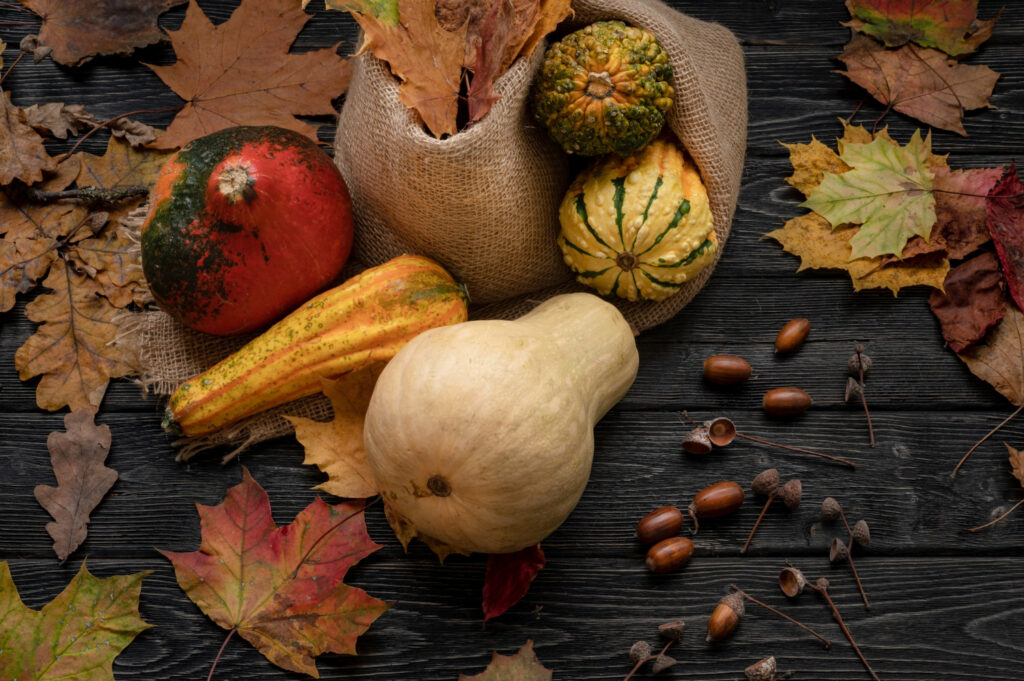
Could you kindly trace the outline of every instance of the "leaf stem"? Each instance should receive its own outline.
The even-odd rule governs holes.
[[[325,538],[349,520],[357,515],[365,512],[365,510],[382,499],[379,494],[368,503],[364,503],[362,507],[346,516],[330,527],[319,537],[316,540],[305,553],[294,570],[291,576],[292,580],[296,578],[299,570],[302,566],[306,564],[310,556]]]
[[[0,85],[1,85],[17,64],[22,60],[26,53],[20,51],[17,57],[7,70],[0,78]]]
[[[777,492],[772,492],[768,497],[757,518],[752,528],[740,553],[745,554],[753,537],[767,510],[772,503],[778,496]]]
[[[844,458],[796,446],[792,446],[767,440],[739,432],[736,432],[737,436],[759,443],[808,454],[834,461],[842,465],[845,465],[851,468],[856,468],[856,464],[853,462]]]
[[[211,681],[212,678],[217,665],[228,642],[236,632],[238,628],[232,628],[224,640],[214,660],[206,681]]]
[[[82,143],[86,139],[98,130],[108,126],[112,123],[123,118],[140,114],[176,112],[181,110],[184,106],[177,106],[164,109],[150,110],[138,110],[124,113],[94,124],[92,128],[81,136],[69,151],[57,158],[57,164],[62,163],[72,156]]]
[[[794,624],[821,640],[827,649],[831,647],[831,641],[809,627],[788,615],[751,596],[733,583],[728,586],[746,599],[768,610]]]
[[[881,681],[870,665],[858,646],[840,614],[837,607],[828,592],[827,587],[808,582],[807,586],[815,590],[824,598],[831,609],[834,616],[841,630],[847,638],[855,652],[871,676],[876,681]]]
[[[668,648],[676,641],[673,639],[668,641],[659,653],[650,655],[637,661],[634,667],[624,679],[623,681],[629,681],[639,669],[645,663],[656,659],[667,652]]]
[[[969,456],[986,440],[1022,411],[1024,408],[1024,401],[1015,411],[991,430],[964,454],[951,473],[950,477],[954,478],[961,467]]]
[[[840,516],[849,536],[847,550],[847,559],[856,583],[862,597],[866,610],[871,610],[871,606],[867,597],[860,578],[854,563],[852,555],[854,544],[853,532],[846,518],[844,511],[841,506],[839,507]]]
[[[963,532],[975,532],[991,526],[999,522],[1009,515],[1024,503],[1024,499],[1022,499],[1004,513],[999,516],[999,517],[980,526],[961,531]]]

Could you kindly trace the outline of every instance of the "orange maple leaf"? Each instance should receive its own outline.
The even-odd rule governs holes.
[[[186,594],[219,626],[240,634],[278,667],[319,677],[313,657],[325,652],[355,654],[355,642],[388,607],[385,603],[342,581],[349,567],[380,548],[366,533],[362,502],[351,502],[330,506],[318,498],[285,527],[276,527],[272,518],[269,497],[244,467],[242,482],[228,491],[226,501],[215,507],[196,505],[201,519],[202,542],[198,551],[186,553],[160,551],[174,564],[177,581]]]
[[[336,47],[298,54],[288,54],[291,44],[309,18],[296,0],[244,0],[226,22],[216,26],[208,19],[195,0],[191,0],[181,29],[168,33],[178,61],[170,66],[147,65],[173,90],[187,102],[164,134],[151,144],[154,148],[173,149],[201,136],[229,127],[241,125],[273,125],[297,131],[315,140],[317,127],[300,120],[295,115],[324,115],[337,113],[330,100],[346,92],[351,73],[351,63],[336,54]]]

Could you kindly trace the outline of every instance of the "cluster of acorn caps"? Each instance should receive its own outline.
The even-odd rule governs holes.
[[[703,376],[707,381],[721,385],[733,385],[747,381],[751,374],[751,366],[747,360],[740,356],[727,354],[709,356],[703,363]],[[774,416],[793,416],[804,412],[812,405],[812,397],[805,391],[793,385],[769,390],[764,394],[762,404],[765,412]],[[775,340],[775,350],[777,354],[791,353],[798,349],[807,337],[810,330],[810,321],[805,318],[795,318],[786,323],[778,333]]]

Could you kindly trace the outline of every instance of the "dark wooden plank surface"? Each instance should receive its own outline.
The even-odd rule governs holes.
[[[624,652],[636,638],[652,638],[657,623],[683,616],[692,628],[675,654],[683,661],[663,678],[737,680],[747,664],[772,653],[800,679],[868,679],[823,604],[810,594],[788,603],[773,585],[786,560],[831,579],[837,603],[882,679],[1022,679],[1024,608],[1023,516],[983,533],[962,535],[957,531],[990,519],[1021,497],[1000,441],[1024,446],[1024,420],[982,447],[955,481],[947,473],[971,443],[1010,412],[1009,405],[945,349],[923,291],[854,293],[841,273],[794,273],[798,261],[761,236],[799,212],[799,195],[782,181],[790,169],[779,141],[830,140],[841,132],[836,117],[849,115],[864,99],[863,92],[832,71],[848,33],[840,0],[675,0],[676,7],[731,28],[743,42],[750,90],[750,133],[743,188],[731,239],[709,287],[675,319],[640,336],[641,374],[626,398],[597,426],[593,477],[575,513],[544,545],[549,561],[524,601],[484,628],[478,606],[484,558],[452,557],[444,567],[419,543],[404,555],[377,507],[366,514],[371,535],[385,547],[352,570],[348,581],[396,604],[359,642],[359,657],[325,658],[319,663],[322,678],[448,680],[483,669],[493,648],[509,654],[530,637],[557,679],[621,679],[628,670]],[[200,541],[193,503],[216,504],[240,477],[238,465],[221,466],[216,454],[180,464],[159,425],[160,405],[129,382],[113,383],[98,419],[114,431],[110,461],[121,478],[94,514],[86,543],[62,566],[53,556],[44,527],[49,518],[32,496],[34,485],[53,482],[44,440],[64,417],[34,407],[35,382],[21,383],[13,366],[13,353],[32,332],[21,303],[0,318],[0,559],[8,561],[24,602],[37,609],[57,595],[87,555],[91,571],[103,576],[147,569],[140,610],[157,627],[141,635],[114,664],[116,679],[204,679],[224,635],[176,586],[170,565],[152,549],[194,550]],[[701,486],[728,478],[745,485],[768,465],[804,482],[804,505],[794,513],[770,510],[747,558],[738,552],[760,506],[750,498],[735,516],[705,523],[691,564],[676,574],[655,578],[643,568],[643,548],[631,537],[635,520],[664,503],[684,504]],[[967,138],[936,130],[933,144],[956,168],[1007,164],[1024,146],[1024,3],[1007,3],[993,38],[970,62],[987,64],[1003,74],[991,102],[998,108],[967,114]],[[48,62],[17,69],[4,84],[18,105],[56,101],[84,103],[99,116],[176,106],[181,101],[136,60],[104,57],[73,71]],[[302,449],[289,437],[255,447],[242,459],[271,495],[276,522],[286,523],[313,499],[321,474],[301,465]],[[745,432],[846,456],[859,463],[856,472],[743,441],[702,459],[681,454],[682,409],[699,419],[728,414]],[[808,622],[835,641],[832,651],[764,613],[751,611],[735,638],[716,647],[703,644],[704,619],[733,582]],[[875,608],[865,613],[847,569],[828,566],[826,546],[839,529],[821,524],[817,507],[826,495],[838,496],[851,516],[871,523],[873,544],[856,561]],[[862,411],[843,403],[846,359],[856,341],[865,343],[875,362],[867,383],[879,445],[868,448]],[[295,45],[299,51],[343,42],[342,52],[354,47],[353,22],[313,2],[314,17]],[[743,354],[756,368],[750,384],[728,390],[706,385],[699,376],[702,359],[719,351]],[[241,641],[229,644],[215,678],[293,679]],[[758,405],[765,389],[789,384],[804,386],[816,400],[811,412],[790,422],[764,417]],[[794,315],[812,319],[809,342],[793,357],[775,358],[770,345],[778,328]],[[204,0],[201,5],[216,22],[228,18],[235,0]],[[136,54],[151,63],[173,63],[170,47],[158,44]],[[892,114],[884,120],[902,141],[918,124]],[[871,125],[883,108],[866,100],[855,121]],[[0,36],[12,45],[33,28],[0,26]],[[182,7],[166,14],[160,24],[175,29],[185,14]],[[25,14],[0,4],[0,22],[22,20]],[[143,114],[140,119],[166,126],[171,114]],[[980,0],[983,19],[999,11],[999,3]],[[99,134],[83,147],[101,154],[106,140]],[[324,141],[335,133],[326,120]]]

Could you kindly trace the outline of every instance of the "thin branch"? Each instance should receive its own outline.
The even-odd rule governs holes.
[[[14,68],[24,57],[26,53],[24,52],[19,52],[18,57],[11,64],[7,71],[0,78],[0,85],[1,85]]]
[[[991,430],[964,454],[953,470],[950,476],[951,478],[955,477],[958,471],[970,455],[986,440],[1022,411],[1024,408],[1023,402],[1015,411]]]
[[[853,462],[844,458],[796,446],[792,446],[779,443],[737,432],[737,436],[759,443],[808,454],[831,460],[851,468],[856,468],[856,464]]]
[[[634,667],[624,679],[623,681],[629,681],[640,668],[644,664],[649,661],[655,660],[666,653],[668,649],[675,641],[674,639],[668,641],[659,653],[650,655],[637,661]]]
[[[91,204],[100,204],[107,205],[130,199],[147,196],[149,189],[142,185],[130,185],[128,186],[107,188],[98,186],[88,186],[58,191],[48,191],[32,187],[27,187],[24,192],[28,200],[37,203],[48,203],[63,200],[76,200]]]
[[[867,597],[852,557],[854,542],[853,533],[852,529],[847,520],[844,511],[840,505],[840,516],[844,525],[848,532],[847,559],[859,590],[866,609],[871,611],[871,606]]]
[[[821,587],[808,581],[807,586],[813,589],[823,596],[831,609],[834,617],[839,625],[841,630],[847,638],[859,658],[871,676],[876,681],[881,681],[874,671],[856,643],[852,635],[841,616],[827,589]]]
[[[812,629],[782,612],[751,596],[747,593],[732,583],[728,586],[738,593],[744,598],[768,610],[794,624],[821,640],[827,649],[831,647],[831,641]]]
[[[1024,499],[1022,499],[1004,513],[997,518],[980,526],[961,531],[964,532],[975,532],[991,526],[999,522],[1009,515],[1024,503]]]

